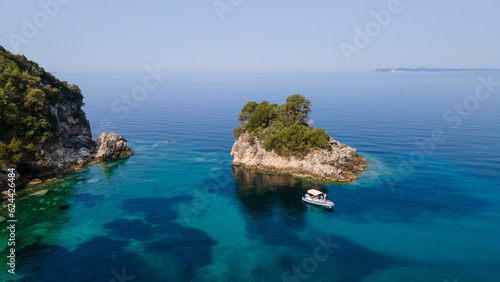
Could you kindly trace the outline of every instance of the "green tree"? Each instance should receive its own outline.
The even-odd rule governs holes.
[[[50,112],[49,108],[62,100],[73,103],[77,109],[74,113],[75,118],[79,118],[82,122],[88,123],[84,114],[80,111],[83,104],[83,97],[78,86],[68,84],[64,81],[60,81],[51,74],[46,72],[34,62],[27,60],[25,56],[12,54],[0,46],[0,163],[7,163],[16,164],[27,161],[34,160],[37,146],[47,140],[55,140],[58,136],[57,118]]]
[[[244,105],[245,106],[241,109],[241,113],[239,116],[239,121],[242,125],[246,125],[248,122],[252,114],[255,110],[258,105],[259,104],[253,101],[251,101]]]
[[[264,128],[268,126],[270,121],[270,115],[269,111],[271,110],[271,107],[267,101],[262,101],[261,103],[257,105],[257,106],[251,115],[246,126],[247,130],[252,131],[253,131],[259,128]]]
[[[325,148],[329,146],[329,135],[321,128],[315,129],[308,125],[311,102],[300,95],[296,94],[288,97],[285,104],[281,105],[275,104],[271,104],[267,101],[263,101],[259,104],[253,101],[248,103],[244,106],[240,115],[239,120],[242,125],[233,129],[234,137],[237,138],[244,132],[250,132],[248,142],[255,142],[254,136],[263,141],[263,145],[266,150],[273,150],[278,154],[286,156],[294,155],[300,157],[305,155],[311,150],[318,148]]]
[[[285,121],[285,125],[288,126],[298,122],[305,124],[307,124],[309,119],[308,116],[311,110],[310,111],[311,102],[304,97],[298,94],[295,94],[288,97],[284,105],[283,110],[283,114],[286,118]]]

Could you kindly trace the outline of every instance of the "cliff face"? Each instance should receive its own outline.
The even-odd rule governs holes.
[[[50,111],[57,119],[57,123],[58,132],[56,133],[59,137],[55,142],[48,144],[40,144],[37,146],[36,161],[27,164],[28,170],[39,173],[56,169],[63,169],[79,163],[81,164],[94,156],[97,144],[93,141],[89,123],[85,117],[75,118],[75,114],[78,110],[76,106],[68,101],[63,101],[50,107]]]
[[[36,157],[36,161],[26,163],[22,163],[15,166],[9,164],[0,166],[0,190],[7,190],[7,178],[9,168],[16,168],[16,172],[17,185],[25,184],[34,178],[41,177],[85,167],[85,166],[119,157],[133,155],[134,153],[127,145],[127,141],[123,136],[113,133],[102,133],[96,140],[92,140],[90,127],[86,119],[77,120],[73,118],[71,113],[72,105],[56,105],[58,116],[65,120],[59,121],[60,137],[57,141],[51,144],[40,144],[37,148]]]
[[[359,177],[356,172],[363,171],[369,164],[366,159],[359,155],[355,149],[330,138],[328,149],[319,149],[311,151],[304,158],[299,158],[294,156],[288,157],[282,157],[272,151],[268,151],[264,149],[263,142],[254,138],[253,145],[248,142],[249,133],[244,133],[234,142],[231,153],[234,158],[232,164],[239,165],[251,169],[267,171],[271,171],[324,181],[343,182],[349,182]]]
[[[95,140],[92,140],[91,128],[88,121],[84,115],[79,118],[74,118],[77,107],[73,104],[66,101],[55,105],[55,107],[51,107],[51,111],[58,117],[57,121],[59,130],[60,139],[52,144],[38,146],[36,155],[37,157],[37,162],[28,163],[29,168],[34,171],[38,170],[45,171],[62,170],[77,165],[85,165],[118,157],[135,154],[127,147],[126,140],[123,136],[113,133],[108,134],[104,133]]]

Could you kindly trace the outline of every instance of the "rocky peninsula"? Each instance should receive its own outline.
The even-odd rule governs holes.
[[[78,86],[69,84],[56,78],[32,61],[27,60],[24,56],[12,54],[0,46],[0,190],[7,190],[7,177],[9,168],[16,168],[16,179],[18,184],[25,184],[35,179],[34,183],[40,182],[37,178],[43,177],[83,168],[88,165],[118,157],[131,155],[135,153],[127,146],[125,138],[115,133],[103,133],[94,141],[92,135],[89,121],[81,108],[83,104],[83,97]]]
[[[358,154],[356,149],[332,139],[320,128],[313,129],[308,122],[308,115],[310,111],[310,101],[299,95],[291,95],[284,105],[269,104],[266,100],[259,104],[250,101],[243,109],[240,118],[241,125],[234,130],[236,140],[232,147],[231,154],[234,158],[232,164],[255,170],[269,171],[322,181],[337,182],[349,182],[359,177],[357,173],[364,170],[369,164],[364,157]]]

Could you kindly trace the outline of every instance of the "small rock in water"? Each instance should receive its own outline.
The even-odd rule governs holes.
[[[55,178],[47,179],[46,182],[53,182],[59,179],[56,177]]]
[[[49,191],[47,190],[42,190],[38,191],[30,195],[31,196],[39,196],[47,194]]]
[[[9,194],[8,190],[4,190],[6,191],[2,191],[1,194],[1,198],[6,199],[10,197]]]
[[[30,233],[34,236],[44,236],[47,232],[49,230],[45,229],[38,229],[33,231]]]
[[[95,157],[96,160],[100,160],[102,161],[118,157],[125,156],[133,155],[134,153],[126,144],[127,140],[123,136],[113,133],[108,134],[103,132],[95,141],[99,148]]]
[[[34,179],[30,182],[26,185],[28,186],[32,186],[37,185],[42,183],[43,182],[39,179],[38,178]]]

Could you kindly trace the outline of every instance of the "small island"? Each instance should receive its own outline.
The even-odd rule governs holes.
[[[232,147],[231,154],[234,158],[231,164],[255,170],[269,171],[322,181],[337,182],[349,182],[358,178],[357,172],[363,171],[369,164],[364,157],[360,156],[355,149],[339,142],[330,137],[322,128],[315,128],[311,126],[312,122],[309,117],[311,102],[301,95],[296,94],[288,97],[284,105],[270,104],[267,100],[260,103],[251,101],[244,105],[239,116],[240,125],[233,130],[236,140]]]
[[[83,96],[79,87],[58,79],[46,71],[35,62],[28,60],[25,56],[12,54],[0,45],[0,191],[8,188],[7,177],[10,169],[15,169],[17,184],[36,183],[42,183],[37,177],[47,177],[51,175],[82,168],[88,165],[110,159],[135,154],[128,147],[125,138],[115,133],[104,133],[94,141],[91,133],[90,124],[83,109]]]

